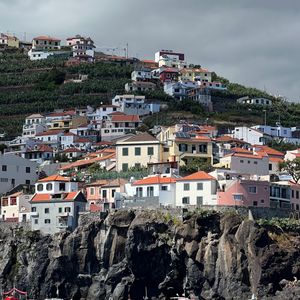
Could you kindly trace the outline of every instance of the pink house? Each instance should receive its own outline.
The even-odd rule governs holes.
[[[291,209],[299,211],[300,209],[300,185],[299,183],[297,184],[293,182],[290,182],[291,190]]]
[[[115,194],[117,193],[124,192],[124,186],[127,180],[121,179],[117,179],[113,180],[98,180],[93,183],[88,184],[86,187],[86,197],[88,201],[88,206],[90,211],[94,212],[99,211],[103,211],[111,209],[115,207]]]
[[[237,180],[232,181],[228,181],[217,194],[217,205],[230,206],[244,206],[249,207],[253,206],[262,207],[270,207],[270,202],[269,181],[241,180]]]

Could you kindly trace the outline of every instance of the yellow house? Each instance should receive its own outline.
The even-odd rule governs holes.
[[[160,162],[161,158],[161,143],[156,138],[151,135],[147,133],[143,133],[130,137],[126,139],[119,140],[116,144],[116,171],[126,171],[131,168],[136,167],[147,167],[147,163],[155,163]]]
[[[19,48],[19,39],[16,37],[11,35],[3,34],[1,32],[0,39],[0,46],[5,47],[15,48]]]
[[[181,165],[185,165],[188,161],[196,158],[200,158],[209,161],[211,164],[213,161],[213,150],[212,141],[209,137],[205,136],[197,136],[193,137],[186,133],[182,132],[175,132],[175,127],[170,127],[162,130],[158,136],[159,140],[163,143],[162,148],[162,157],[164,161],[178,161]]]
[[[212,80],[212,72],[208,71],[208,69],[198,68],[185,68],[184,70],[183,68],[180,72],[179,80],[184,81],[194,81],[211,82]]]

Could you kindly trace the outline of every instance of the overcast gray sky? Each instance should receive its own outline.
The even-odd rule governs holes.
[[[90,36],[94,39],[98,47],[123,47],[129,42],[129,55],[141,58],[153,58],[156,51],[162,49],[172,49],[185,52],[188,62],[201,64],[232,81],[259,88],[264,89],[271,93],[284,95],[291,101],[300,101],[300,76],[298,59],[300,52],[300,1],[293,0],[168,0],[0,0],[0,31],[14,33],[22,39],[26,31],[28,39],[36,35],[48,34],[62,39],[77,33]]]

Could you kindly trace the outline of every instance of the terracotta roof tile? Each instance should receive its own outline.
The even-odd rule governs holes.
[[[140,122],[140,119],[138,115],[117,115],[116,114],[112,115],[112,119],[111,117],[112,122]]]
[[[49,176],[45,178],[38,180],[38,182],[42,182],[57,181],[69,182],[71,179],[69,177],[65,177],[58,175],[51,175],[53,176]]]
[[[181,178],[177,179],[177,181],[181,181],[198,180],[215,180],[215,178],[207,173],[203,171],[199,171],[197,172],[192,174]]]
[[[138,180],[133,183],[133,185],[141,185],[158,184],[166,184],[175,183],[177,179],[170,177],[152,176],[151,177],[143,178],[145,179]]]

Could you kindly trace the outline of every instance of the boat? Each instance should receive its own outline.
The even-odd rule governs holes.
[[[18,300],[27,299],[28,294],[27,293],[27,292],[22,291],[14,287],[10,290],[2,293],[2,299],[7,300]]]

